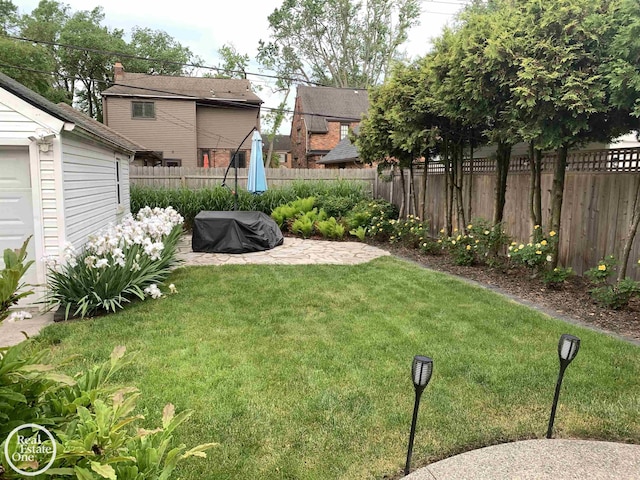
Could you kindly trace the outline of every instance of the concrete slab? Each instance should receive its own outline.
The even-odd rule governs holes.
[[[640,445],[582,440],[544,439],[521,441],[488,447],[464,453],[432,464],[418,470],[403,478],[407,480],[591,480],[640,480]]]
[[[31,337],[37,335],[41,329],[53,322],[53,312],[44,313],[32,312],[33,318],[14,322],[9,322],[6,318],[0,325],[0,347],[5,347],[14,345],[24,341],[27,337]]]

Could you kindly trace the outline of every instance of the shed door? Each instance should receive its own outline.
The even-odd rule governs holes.
[[[34,233],[33,211],[31,191],[29,151],[27,147],[0,147],[0,268],[4,268],[2,253],[7,248],[15,249],[20,247],[26,238]],[[22,280],[32,284],[37,283],[35,265],[33,265]],[[33,238],[29,243],[27,260],[35,260],[35,249]]]

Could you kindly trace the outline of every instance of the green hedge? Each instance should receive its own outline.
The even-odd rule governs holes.
[[[330,182],[324,181],[303,181],[293,182],[290,186],[271,189],[261,195],[255,195],[243,190],[239,190],[238,201],[238,209],[242,211],[261,211],[269,215],[277,207],[300,198],[317,197],[317,207],[322,208],[325,203],[333,209],[345,208],[354,205],[361,200],[370,198],[362,183],[339,180]],[[185,228],[190,229],[194,218],[200,211],[229,211],[234,209],[234,198],[230,189],[219,186],[212,188],[194,190],[185,188],[162,188],[146,186],[131,185],[131,212],[135,213],[145,206],[165,208],[172,205],[185,219]]]

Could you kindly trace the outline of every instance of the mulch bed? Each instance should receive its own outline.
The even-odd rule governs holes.
[[[426,255],[417,250],[386,244],[376,244],[380,247],[399,257],[415,262],[425,267],[463,277],[506,293],[512,296],[537,305],[550,312],[562,316],[572,318],[580,322],[608,331],[640,343],[640,299],[636,298],[632,300],[627,308],[615,311],[599,307],[588,294],[589,285],[582,277],[574,276],[567,280],[561,289],[551,289],[546,287],[540,279],[532,277],[527,269],[509,267],[499,268],[490,268],[486,266],[456,266],[448,255]]]

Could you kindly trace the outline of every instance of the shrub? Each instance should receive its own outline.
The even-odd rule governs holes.
[[[310,215],[304,214],[292,222],[291,228],[291,232],[304,238],[308,238],[312,235],[314,228],[314,222]]]
[[[85,317],[101,312],[114,312],[135,298],[145,300],[145,290],[165,279],[175,262],[177,243],[182,233],[182,217],[170,207],[163,209],[145,207],[135,217],[128,215],[122,223],[90,238],[85,248],[78,255],[70,245],[65,250],[65,263],[60,265],[55,261],[48,267],[48,293],[46,301],[51,308],[58,306],[64,309],[66,319],[71,315]]]
[[[551,256],[557,242],[557,237],[554,231],[550,231],[548,237],[542,236],[540,241],[535,243],[531,242],[526,244],[522,243],[512,242],[508,249],[508,256],[514,264],[525,266],[537,272],[543,271],[546,267],[547,263],[551,261]]]
[[[220,186],[195,190],[186,188],[167,188],[148,186],[133,185],[131,187],[131,211],[135,214],[142,208],[146,206],[164,208],[172,206],[184,217],[186,230],[192,227],[194,217],[201,211],[226,211],[233,210],[235,201],[232,191],[228,188]],[[294,201],[298,198],[306,198],[311,197],[327,199],[334,198],[348,198],[353,204],[370,197],[362,183],[340,180],[331,182],[323,181],[295,181],[290,186],[273,188],[259,195],[252,194],[244,190],[238,190],[238,209],[244,211],[260,211],[270,215],[277,207]]]
[[[542,278],[543,282],[547,287],[555,289],[559,289],[566,280],[568,278],[574,273],[571,267],[564,268],[560,267],[557,267],[552,270],[544,270]]]
[[[613,276],[616,270],[617,261],[613,255],[609,255],[598,262],[597,266],[592,268],[585,272],[585,276],[589,279],[594,286],[589,292],[592,298],[599,304],[604,307],[616,310],[627,306],[632,297],[640,293],[640,284],[632,279],[627,278],[613,284],[607,284],[608,280]]]
[[[324,238],[338,239],[342,239],[345,233],[345,229],[343,225],[339,224],[334,217],[331,217],[327,220],[321,220],[316,223],[316,228]]]
[[[510,239],[504,230],[502,224],[491,225],[489,221],[478,218],[468,225],[468,234],[473,240],[475,251],[477,261],[491,265],[495,263],[499,258],[500,254],[504,254],[505,247],[509,244]]]
[[[417,248],[426,240],[428,232],[428,221],[421,222],[419,218],[413,215],[409,215],[406,219],[392,220],[389,222],[393,230],[389,240],[391,244],[401,244],[410,248]]]
[[[441,238],[441,242],[442,248],[448,251],[457,265],[463,265],[467,266],[476,263],[476,257],[477,245],[473,236],[458,234],[451,237],[445,237]],[[444,233],[442,229],[440,233]],[[453,231],[456,233],[457,229]]]
[[[0,437],[4,438],[15,427],[29,422],[45,426],[54,436],[59,452],[47,474],[60,478],[79,478],[86,479],[115,478],[127,480],[153,480],[168,479],[179,461],[195,456],[205,456],[204,451],[213,447],[213,443],[202,444],[189,450],[183,445],[172,448],[172,432],[192,414],[189,410],[176,415],[172,405],[167,405],[163,411],[161,427],[151,430],[133,429],[143,416],[132,415],[139,393],[133,388],[121,388],[107,385],[115,373],[128,363],[124,347],[115,347],[109,361],[78,374],[74,378],[55,372],[55,366],[48,363],[48,353],[44,350],[32,352],[34,346],[24,343],[0,351],[0,390],[3,400],[0,404]],[[0,455],[0,464],[4,472],[3,478],[23,478],[9,468],[4,455]],[[13,441],[7,446],[10,454],[15,452],[17,445]],[[26,470],[36,467],[20,465]]]
[[[633,296],[640,293],[640,283],[628,278],[618,282],[613,285],[604,285],[590,289],[590,294],[595,301],[604,307],[616,310],[626,307]]]
[[[9,308],[18,303],[19,300],[34,293],[30,290],[18,293],[18,291],[27,287],[27,283],[21,283],[21,280],[29,268],[35,262],[32,260],[25,263],[27,255],[27,247],[31,237],[28,237],[19,250],[5,249],[3,257],[5,267],[0,272],[0,323],[9,315]]]
[[[328,195],[324,194],[317,198],[317,206],[325,211],[329,217],[341,218],[347,215],[360,200],[361,198],[353,195],[347,196],[340,196]]]
[[[351,211],[346,216],[345,221],[349,229],[356,229],[361,226],[368,229],[382,222],[387,222],[392,219],[397,219],[399,211],[397,207],[393,204],[384,200],[377,199],[369,201],[362,201],[355,205]],[[374,237],[377,234],[370,232]]]

